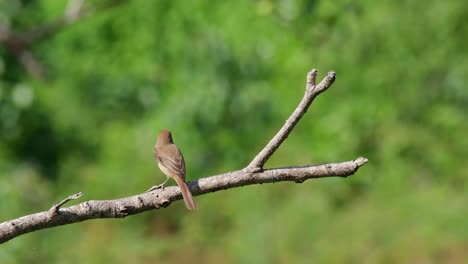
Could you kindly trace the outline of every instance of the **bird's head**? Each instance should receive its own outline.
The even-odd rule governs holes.
[[[165,129],[166,130],[162,130],[158,133],[157,140],[157,144],[168,144],[173,143],[172,135],[170,131]]]

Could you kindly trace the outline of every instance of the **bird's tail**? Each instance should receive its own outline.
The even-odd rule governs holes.
[[[174,179],[175,179],[178,185],[181,190],[182,195],[186,206],[188,210],[193,210],[197,209],[197,206],[193,197],[193,196],[186,183],[183,179],[179,177],[175,177]]]

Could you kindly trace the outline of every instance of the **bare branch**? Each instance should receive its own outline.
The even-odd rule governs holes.
[[[283,126],[264,148],[252,161],[244,170],[247,172],[254,172],[261,171],[264,165],[281,144],[288,136],[298,122],[305,113],[315,97],[330,87],[333,83],[335,79],[335,72],[333,71],[329,72],[325,78],[316,87],[316,77],[319,70],[313,69],[308,73],[307,78],[306,90],[303,98],[295,110],[287,120]]]
[[[355,160],[338,163],[330,163],[313,166],[288,167],[268,169],[264,170],[263,165],[285,139],[305,112],[315,97],[331,86],[335,78],[335,73],[331,72],[317,85],[315,85],[317,70],[312,70],[308,75],[306,93],[299,105],[285,124],[270,142],[254,159],[245,169],[195,180],[188,183],[189,188],[194,196],[249,185],[275,182],[290,181],[300,183],[309,179],[332,177],[347,177],[353,174],[369,160],[361,156]],[[129,197],[112,200],[91,200],[66,208],[59,209],[67,202],[80,197],[81,193],[76,194],[68,197],[48,210],[0,223],[0,243],[3,243],[21,235],[38,230],[99,218],[121,218],[151,210],[169,206],[172,202],[182,199],[179,187],[173,186]]]
[[[174,186],[163,188],[154,191],[120,199],[110,200],[94,200],[88,201],[66,208],[60,209],[59,213],[51,214],[51,210],[55,210],[53,206],[50,210],[25,216],[12,220],[0,223],[0,243],[3,243],[23,234],[42,229],[90,220],[100,218],[121,218],[151,210],[169,206],[173,202],[182,199],[179,187]],[[215,176],[199,179],[188,183],[189,188],[194,196],[248,185],[286,181],[291,181],[300,183],[308,179],[330,177],[346,177],[351,175],[357,171],[359,167],[366,163],[367,159],[363,158],[359,158],[352,161],[337,163],[332,163],[315,166],[293,167],[269,169],[256,173],[245,172],[241,170]]]

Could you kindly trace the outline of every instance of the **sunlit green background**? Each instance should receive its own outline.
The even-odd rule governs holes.
[[[270,139],[297,105],[304,92],[307,71],[317,67],[320,79],[330,70],[337,71],[337,80],[330,90],[318,97],[291,135],[266,165],[272,167],[347,161],[363,155],[370,161],[352,178],[311,180],[302,184],[284,183],[243,187],[196,197],[200,210],[189,213],[180,201],[167,208],[121,219],[96,220],[30,233],[0,245],[0,263],[393,263],[464,263],[468,258],[468,1],[305,1],[270,0],[254,1],[160,1],[134,0],[102,8],[32,45],[30,50],[49,74],[46,80],[35,79],[4,46],[0,46],[0,222],[47,209],[54,203],[80,190],[85,194],[79,201],[117,198],[138,194],[165,179],[153,160],[152,149],[158,130],[169,127],[185,157],[189,180],[243,168]],[[17,33],[27,31],[61,16],[68,1],[0,0],[0,23]],[[85,2],[91,7],[104,4],[98,0]]]

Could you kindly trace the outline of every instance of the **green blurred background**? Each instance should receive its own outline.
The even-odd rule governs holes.
[[[320,69],[319,80],[330,70],[337,71],[337,80],[330,90],[319,96],[290,136],[266,165],[273,167],[344,161],[364,156],[370,160],[354,177],[251,186],[195,197],[200,209],[195,213],[188,213],[181,201],[167,208],[121,219],[96,220],[30,233],[0,245],[0,263],[373,263],[463,263],[468,261],[468,88],[468,1],[305,1],[270,0],[252,1],[85,1],[91,11],[89,15],[30,45],[29,50],[48,75],[41,80],[30,73],[5,44],[0,47],[0,222],[47,209],[54,203],[81,190],[85,195],[76,202],[94,199],[112,199],[137,194],[165,179],[153,160],[152,149],[158,130],[168,127],[185,156],[189,180],[243,168],[277,131],[302,98],[307,72],[312,68]],[[0,25],[12,32],[26,32],[63,15],[68,1],[0,0]]]

